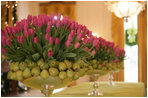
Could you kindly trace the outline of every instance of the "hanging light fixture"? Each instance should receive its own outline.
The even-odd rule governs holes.
[[[108,8],[111,12],[115,13],[116,16],[120,18],[125,17],[129,17],[134,15],[138,15],[139,13],[145,9],[145,3],[147,2],[143,1],[106,1],[106,3],[108,7]]]

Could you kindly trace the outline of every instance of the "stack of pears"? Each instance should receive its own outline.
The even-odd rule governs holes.
[[[55,77],[59,77],[62,81],[63,80],[67,78],[70,78],[72,80],[76,80],[80,77],[84,76],[85,74],[86,69],[85,69],[83,65],[84,65],[83,62],[72,62],[68,60],[64,60],[63,62],[55,61],[57,60],[52,60],[47,63],[46,64],[42,58],[40,59],[36,62],[31,61],[27,59],[23,62],[11,62],[10,65],[10,71],[8,73],[7,78],[9,79],[21,81],[28,78],[32,77],[36,77],[39,76],[43,79],[48,79],[49,76]],[[83,64],[80,64],[81,63]]]
[[[70,78],[72,80],[77,80],[78,78],[83,76],[94,71],[95,70],[100,70],[109,71],[118,69],[122,66],[121,65],[120,63],[110,63],[106,61],[102,62],[104,63],[104,65],[100,63],[95,59],[93,60],[89,63],[87,63],[82,60],[81,59],[76,61],[77,62],[72,62],[68,60],[63,60],[65,61],[61,62],[55,60],[51,60],[48,62],[46,64],[42,58],[35,62],[31,61],[27,59],[23,62],[11,62],[10,65],[10,71],[8,73],[7,78],[9,79],[21,81],[28,78],[32,77],[36,77],[39,76],[43,79],[48,79],[49,76],[55,77],[59,77],[62,81],[63,80],[67,78]]]

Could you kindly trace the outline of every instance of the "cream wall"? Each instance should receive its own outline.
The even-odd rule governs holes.
[[[88,29],[95,33],[96,33],[100,34],[98,35],[109,41],[112,41],[111,30],[111,13],[107,8],[103,1],[79,1],[77,2],[76,3],[76,18],[77,22],[81,24],[86,25]],[[18,7],[17,11],[19,20],[20,20],[27,17],[28,14],[37,15],[39,14],[39,1],[34,2],[32,1],[20,1],[22,2],[18,2]],[[78,80],[77,79],[77,84],[79,84],[83,82],[89,81],[89,77],[88,76],[84,76],[86,77],[83,77]],[[105,76],[100,78],[99,80],[105,81],[103,80],[108,80],[108,75]],[[44,3],[46,2],[45,0]],[[48,0],[47,2],[49,2]]]
[[[39,3],[37,0],[36,2],[32,1],[18,1],[18,5],[17,10],[18,20],[20,20],[26,18],[27,18],[28,14],[34,15],[38,15],[39,13]]]

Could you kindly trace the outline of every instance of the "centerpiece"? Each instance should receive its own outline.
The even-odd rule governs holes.
[[[114,47],[114,44],[106,41],[102,38],[98,38],[92,35],[92,32],[87,29],[86,26],[79,24],[75,21],[71,21],[68,17],[61,18],[61,14],[58,14],[56,20],[54,13],[49,16],[44,14],[36,16],[28,15],[27,19],[24,19],[18,22],[16,22],[16,26],[10,27],[6,27],[5,31],[1,33],[2,50],[2,54],[6,56],[8,61],[10,61],[10,70],[7,77],[9,79],[20,81],[29,87],[37,89],[40,89],[42,93],[46,96],[50,96],[50,95],[54,89],[59,88],[66,86],[72,82],[87,74],[87,75],[91,75],[98,72],[101,76],[109,72],[109,71],[118,69],[122,66],[116,66],[116,63],[122,61],[124,57],[124,51],[119,49],[118,47]]]

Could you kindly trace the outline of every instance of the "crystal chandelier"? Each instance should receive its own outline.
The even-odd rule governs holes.
[[[145,3],[147,2],[143,1],[106,1],[106,3],[108,7],[108,9],[112,12],[114,12],[116,16],[120,18],[125,17],[129,17],[134,15],[138,15],[139,13],[145,9]]]

